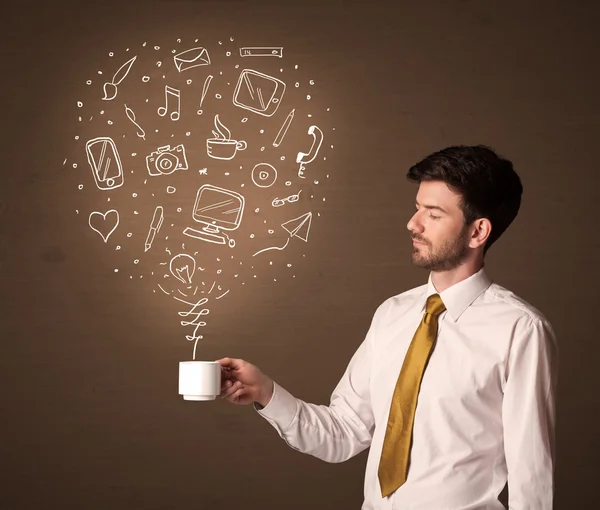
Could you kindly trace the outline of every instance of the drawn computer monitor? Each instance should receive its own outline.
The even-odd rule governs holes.
[[[192,214],[194,220],[204,226],[201,231],[188,226],[182,233],[191,237],[213,243],[226,244],[226,236],[220,231],[229,231],[237,229],[241,223],[245,201],[244,197],[238,193],[211,185],[205,184],[199,188],[197,194]]]

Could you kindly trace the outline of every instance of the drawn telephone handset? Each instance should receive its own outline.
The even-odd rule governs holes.
[[[323,133],[319,127],[315,125],[311,125],[308,130],[308,134],[313,136],[313,142],[311,147],[308,153],[298,152],[296,159],[296,163],[300,164],[298,175],[300,178],[304,178],[304,170],[306,169],[306,165],[313,162],[316,157],[321,146],[323,142]]]

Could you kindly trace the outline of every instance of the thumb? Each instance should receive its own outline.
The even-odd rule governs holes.
[[[227,368],[233,370],[234,370],[240,367],[242,361],[243,360],[235,358],[225,357],[220,359],[216,360],[216,362],[220,363],[221,367],[223,368]]]

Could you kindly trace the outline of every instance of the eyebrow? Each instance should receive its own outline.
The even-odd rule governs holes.
[[[430,210],[438,210],[446,214],[448,214],[448,212],[446,210],[439,206],[429,205],[423,205],[424,208]],[[417,200],[416,205],[418,208],[420,205]]]

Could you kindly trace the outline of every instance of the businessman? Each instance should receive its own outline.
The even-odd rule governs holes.
[[[377,308],[366,336],[334,390],[328,406],[308,403],[296,398],[252,364],[236,358],[218,359],[222,366],[222,397],[235,404],[252,404],[292,448],[330,462],[342,462],[370,447],[365,474],[363,510],[503,510],[498,496],[508,480],[510,510],[553,510],[555,402],[558,351],[553,329],[542,313],[507,289],[490,280],[483,267],[486,252],[518,215],[523,186],[511,163],[486,146],[453,146],[433,153],[410,168],[406,177],[417,184],[416,209],[407,226],[413,245],[412,262],[430,272],[427,283],[390,298]]]

